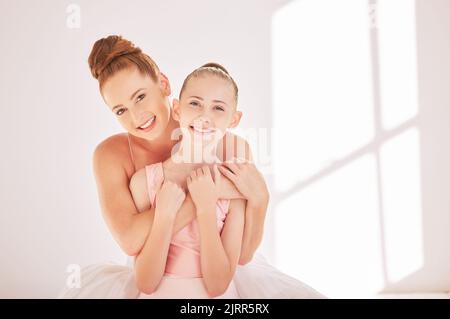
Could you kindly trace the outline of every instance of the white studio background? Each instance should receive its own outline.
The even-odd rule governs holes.
[[[92,151],[101,140],[123,130],[103,102],[94,79],[90,76],[87,60],[92,45],[99,38],[112,34],[119,34],[134,42],[153,58],[168,77],[176,97],[185,76],[195,68],[211,60],[226,66],[239,85],[240,107],[244,114],[239,133],[245,134],[261,127],[256,139],[250,141],[269,184],[272,196],[262,251],[276,266],[332,297],[364,296],[380,292],[444,292],[450,290],[450,106],[450,2],[446,0],[334,0],[210,1],[206,0],[180,1],[26,1],[0,0],[1,51],[0,68],[0,105],[2,112],[1,138],[0,298],[54,298],[66,282],[68,266],[112,261],[124,264],[126,258],[112,238],[101,216],[92,170]],[[267,152],[263,135],[267,133],[271,142]]]

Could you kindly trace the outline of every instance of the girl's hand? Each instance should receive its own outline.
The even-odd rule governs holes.
[[[235,161],[229,162],[225,162],[218,166],[219,171],[233,183],[241,194],[247,199],[248,205],[255,206],[263,204],[267,205],[269,198],[269,192],[263,176],[253,163],[240,161],[241,162]]]
[[[208,166],[204,166],[192,171],[190,175],[187,179],[187,187],[189,191],[191,197],[196,207],[197,214],[201,214],[211,212],[215,212],[215,207],[218,197],[216,185],[211,175],[210,170]]]
[[[165,216],[175,219],[177,213],[184,201],[185,197],[185,193],[182,188],[175,183],[169,181],[165,181],[159,190],[156,195],[155,202],[155,218],[159,218]]]

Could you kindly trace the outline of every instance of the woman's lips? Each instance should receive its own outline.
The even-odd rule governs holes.
[[[145,123],[138,127],[138,129],[144,132],[147,132],[151,130],[155,125],[156,121],[155,122],[156,116],[157,115],[155,115],[145,122]]]

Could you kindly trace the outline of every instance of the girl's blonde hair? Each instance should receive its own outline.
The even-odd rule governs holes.
[[[204,64],[204,65],[196,69],[187,76],[183,83],[180,93],[179,97],[181,100],[181,96],[185,89],[188,83],[192,78],[196,78],[207,75],[211,75],[216,76],[225,80],[231,84],[233,88],[235,95],[234,94],[236,105],[238,100],[238,88],[233,78],[229,74],[227,70],[221,65],[217,63],[211,63]]]

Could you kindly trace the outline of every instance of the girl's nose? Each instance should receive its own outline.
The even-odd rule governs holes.
[[[210,117],[203,115],[199,117],[195,120],[195,125],[204,127],[202,126],[208,127],[211,123]]]

